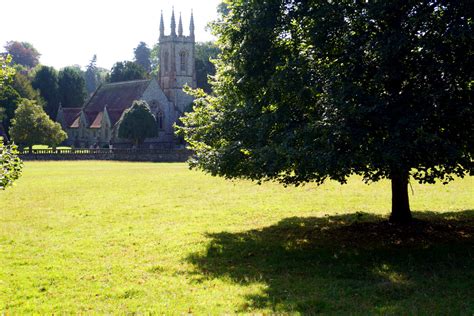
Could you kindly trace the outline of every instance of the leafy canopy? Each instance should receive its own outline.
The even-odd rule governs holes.
[[[12,184],[21,175],[22,163],[18,157],[15,145],[5,145],[1,136],[0,138],[0,190],[4,189]],[[8,65],[11,60],[11,56],[4,57],[0,55],[0,94],[3,94],[5,88],[4,86],[4,82],[9,80],[14,74],[14,70]],[[0,110],[0,116],[2,114]]]
[[[81,107],[85,100],[87,95],[84,78],[80,68],[70,66],[66,67],[59,72],[58,79],[58,85],[59,99],[63,107]]]
[[[30,100],[22,99],[22,100],[15,112],[15,115],[9,131],[12,140],[21,145],[30,147],[37,144],[45,144],[53,147],[58,145],[67,138],[67,134],[62,130],[60,124],[51,120],[41,106]]]
[[[151,51],[148,47],[146,43],[142,42],[140,42],[136,48],[134,50],[134,61],[139,65],[148,73],[151,71]]]
[[[14,181],[20,177],[23,165],[21,160],[19,159],[16,145],[4,145],[2,136],[0,139],[0,190],[3,190],[7,187],[13,184]]]
[[[216,44],[213,42],[197,42],[195,48],[195,59],[196,79],[197,87],[203,89],[206,93],[211,93],[212,88],[209,82],[209,76],[214,76],[216,72],[215,66],[211,61],[217,58],[220,51]]]
[[[392,181],[392,216],[396,209],[403,209],[403,221],[411,218],[408,202],[407,186],[410,175],[419,182],[450,181],[453,174],[460,176],[473,172],[474,116],[473,97],[474,19],[472,1],[375,1],[279,0],[259,1],[227,0],[227,10],[213,26],[222,52],[217,63],[217,73],[214,85],[215,97],[196,91],[195,111],[185,115],[183,127],[177,127],[196,154],[191,166],[230,178],[240,177],[258,180],[277,180],[287,184],[298,184],[310,181],[321,183],[330,178],[345,183],[350,174],[360,174],[367,182],[389,177]]]
[[[46,112],[51,118],[55,119],[58,111],[60,99],[59,98],[59,83],[58,72],[52,67],[45,66],[41,66],[36,72],[33,78],[32,83],[33,88],[38,89],[41,96],[46,102]]]
[[[140,144],[147,138],[150,138],[158,136],[158,126],[156,120],[149,107],[146,101],[137,100],[133,102],[131,107],[125,111],[120,120],[119,125],[118,136],[121,138],[132,140],[136,146]]]
[[[138,64],[134,62],[128,61],[120,62],[115,63],[111,70],[109,81],[110,83],[117,82],[136,80],[147,79],[147,74],[144,68]]]
[[[27,42],[10,41],[3,47],[6,49],[7,53],[11,55],[14,63],[22,65],[28,68],[32,68],[39,64],[39,58],[41,54],[35,49],[33,45]]]

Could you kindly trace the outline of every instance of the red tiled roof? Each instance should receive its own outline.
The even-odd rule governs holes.
[[[101,128],[101,124],[104,112],[99,112],[96,116],[94,120],[92,122],[90,126],[90,128]]]
[[[73,122],[70,126],[70,128],[79,128],[80,126],[80,120],[81,116],[78,116]]]

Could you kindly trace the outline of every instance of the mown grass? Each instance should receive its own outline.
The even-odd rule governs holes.
[[[365,185],[355,176],[344,187],[332,181],[320,187],[309,185],[298,188],[284,188],[277,184],[268,183],[260,186],[246,181],[232,182],[188,170],[185,164],[124,163],[114,162],[26,162],[23,176],[14,187],[0,193],[0,313],[103,313],[154,312],[172,314],[272,313],[309,314],[474,314],[474,260],[474,178],[459,179],[446,186],[412,184],[411,204],[419,221],[407,228],[395,227],[384,221],[390,207],[389,182]]]

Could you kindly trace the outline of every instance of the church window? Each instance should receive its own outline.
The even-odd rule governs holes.
[[[169,70],[169,53],[167,52],[165,52],[164,57],[164,66],[165,72],[168,72]]]
[[[184,51],[180,53],[180,70],[182,71],[186,71],[186,51],[185,53]]]
[[[164,126],[164,121],[163,112],[161,111],[160,110],[157,114],[157,118],[156,118],[159,130],[163,130]]]

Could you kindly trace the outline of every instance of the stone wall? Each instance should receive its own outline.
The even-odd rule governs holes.
[[[83,149],[53,150],[50,149],[46,150],[33,150],[33,152],[24,151],[24,152],[20,154],[20,158],[25,161],[68,160],[101,160],[124,161],[162,162],[184,162],[191,156],[192,152],[185,149],[159,150],[155,149]]]

